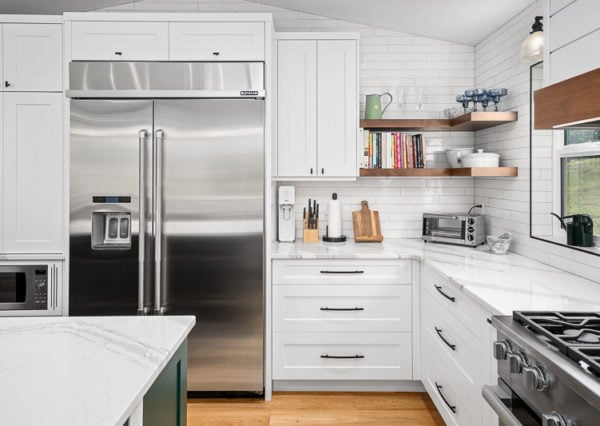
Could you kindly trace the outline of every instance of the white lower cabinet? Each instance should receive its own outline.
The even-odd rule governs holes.
[[[466,426],[481,426],[481,405],[478,400],[474,399],[472,386],[461,372],[456,370],[453,363],[439,352],[435,345],[427,337],[422,340],[422,381],[428,393],[447,425]]]
[[[297,333],[283,332],[274,334],[274,354],[273,379],[300,380],[408,380],[412,378],[412,356],[411,333],[357,333],[353,332],[341,333],[329,333],[307,332]]]
[[[387,261],[373,260],[273,260],[273,380],[412,380],[413,354],[411,261],[399,260]]]
[[[448,425],[469,426],[492,425],[494,420],[481,394],[482,385],[494,383],[496,379],[495,364],[491,351],[491,340],[494,334],[486,320],[491,315],[463,294],[456,286],[426,265],[423,264],[421,286],[421,367],[423,383],[441,415]]]

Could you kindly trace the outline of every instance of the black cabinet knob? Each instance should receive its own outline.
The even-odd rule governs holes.
[[[9,87],[12,85],[7,81],[5,81],[4,85],[5,87]]]

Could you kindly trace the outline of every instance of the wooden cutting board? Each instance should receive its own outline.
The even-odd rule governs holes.
[[[384,239],[381,234],[381,230],[378,211],[371,211],[368,206],[368,202],[364,199],[361,203],[361,210],[352,212],[352,216],[354,229],[354,237],[356,242],[380,242]]]

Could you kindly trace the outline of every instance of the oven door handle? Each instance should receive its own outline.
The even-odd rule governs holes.
[[[484,385],[482,389],[482,396],[490,406],[494,412],[498,415],[500,422],[503,426],[522,426],[522,424],[514,415],[509,408],[504,405],[499,394],[502,391],[499,386],[494,386]]]

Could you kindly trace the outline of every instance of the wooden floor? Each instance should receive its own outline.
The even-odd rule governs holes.
[[[188,399],[188,426],[205,425],[290,425],[294,424],[315,425],[376,425],[380,426],[391,425],[432,426],[445,425],[426,393],[331,393],[275,392],[271,402],[255,399]]]

